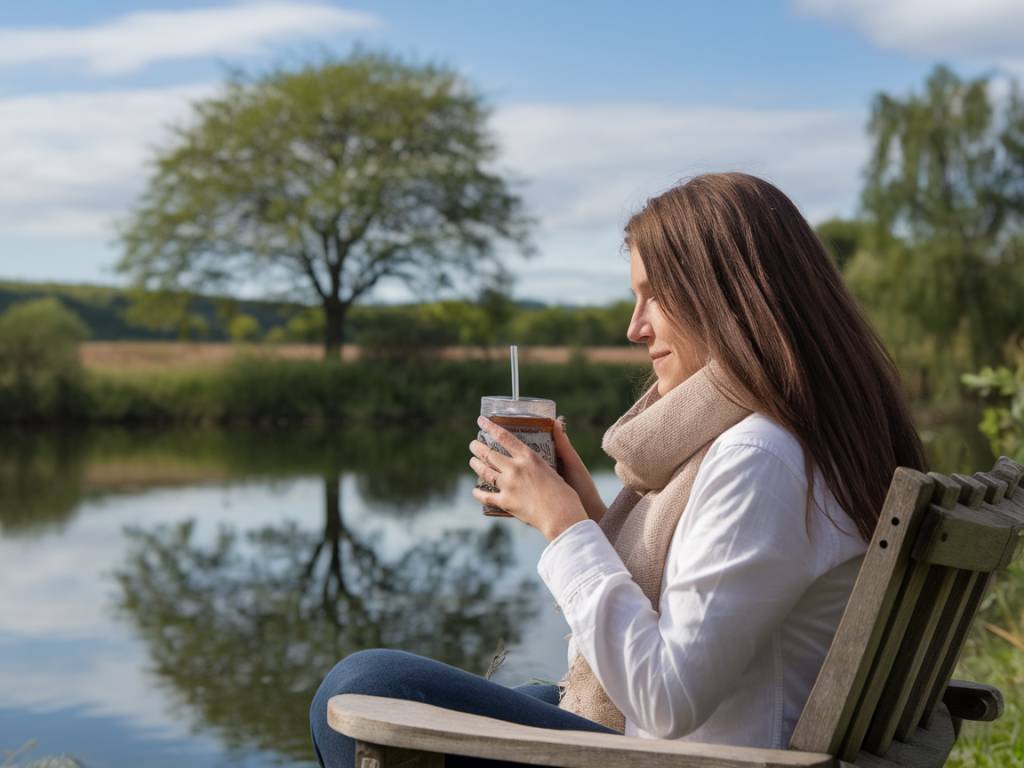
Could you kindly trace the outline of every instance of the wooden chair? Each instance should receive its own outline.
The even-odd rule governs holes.
[[[786,750],[743,748],[530,727],[404,700],[349,694],[332,697],[327,710],[330,727],[357,740],[356,768],[441,767],[446,753],[570,768],[634,766],[685,768],[751,768],[755,766],[855,766],[873,768],[942,766],[952,748],[962,720],[995,720],[1002,712],[1002,699],[996,688],[949,680],[973,620],[995,573],[1006,568],[1024,541],[1024,466],[1002,456],[991,472],[949,476],[896,468],[878,524],[835,637]]]

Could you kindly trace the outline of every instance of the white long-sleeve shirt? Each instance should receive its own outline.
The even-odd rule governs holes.
[[[809,526],[805,527],[806,478],[802,450],[794,435],[770,418],[755,412],[719,435],[703,459],[667,554],[657,613],[595,521],[583,520],[564,531],[545,548],[536,567],[572,630],[568,652],[570,665],[578,647],[611,700],[625,716],[625,735],[785,749],[830,644],[867,548],[815,465],[815,499],[840,528],[812,505]]]

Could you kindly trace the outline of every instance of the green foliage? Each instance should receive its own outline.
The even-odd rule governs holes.
[[[1024,463],[1024,354],[1020,354],[1015,371],[1005,366],[983,368],[980,372],[964,374],[961,379],[964,385],[979,392],[982,397],[996,397],[998,402],[985,408],[979,428],[988,439],[995,455],[1005,455]]]
[[[0,412],[4,413],[6,421],[15,422],[31,420],[45,414],[55,416],[80,398],[79,381],[81,373],[78,356],[78,344],[87,337],[87,328],[76,315],[54,299],[45,297],[9,307],[0,318]]]
[[[867,225],[863,221],[852,219],[831,218],[818,225],[815,229],[818,236],[835,262],[838,269],[842,272],[854,255],[865,246],[869,234]]]
[[[243,313],[238,313],[228,322],[228,332],[231,339],[236,342],[243,342],[254,341],[260,338],[262,334],[262,330],[258,321],[250,315]]]
[[[873,102],[869,128],[873,149],[862,199],[871,242],[857,250],[847,263],[845,275],[903,369],[917,369],[922,397],[957,397],[958,373],[998,361],[1003,345],[1012,334],[1024,331],[1024,316],[1020,311],[1020,297],[1024,292],[1024,243],[1019,224],[1024,211],[1024,199],[1017,190],[1024,175],[1024,104],[1015,85],[1009,99],[996,103],[990,99],[987,79],[963,81],[945,67],[937,67],[929,77],[922,93],[900,98],[880,93]]]
[[[628,343],[626,332],[632,312],[632,304],[624,301],[615,303],[607,307],[583,307],[579,308],[549,307],[521,311],[511,320],[510,336],[523,344],[574,346],[622,345]]]
[[[429,425],[452,420],[474,424],[481,395],[508,391],[507,362],[451,361],[426,358],[367,359],[347,364],[245,357],[223,368],[119,374],[88,373],[66,401],[60,399],[53,408],[33,413],[32,420],[49,423],[82,423],[140,425],[199,424],[241,425],[314,424],[350,422],[369,424],[378,422]],[[569,365],[534,364],[521,366],[523,393],[554,398],[572,424],[602,428],[618,417],[635,398],[643,370],[630,367],[588,363],[580,359]],[[12,411],[1,410],[0,424],[12,421]]]
[[[448,68],[409,64],[396,57],[357,51],[344,59],[329,59],[293,72],[277,70],[259,78],[234,77],[219,96],[196,103],[191,123],[177,128],[175,141],[156,155],[154,173],[136,210],[120,231],[125,254],[118,267],[139,285],[162,290],[229,288],[255,274],[295,296],[324,306],[328,351],[342,342],[346,312],[382,279],[398,279],[419,290],[450,286],[457,275],[500,277],[503,273],[493,243],[504,238],[529,251],[521,203],[502,178],[488,171],[495,154],[482,98]]]

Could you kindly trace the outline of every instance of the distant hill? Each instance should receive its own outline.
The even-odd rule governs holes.
[[[13,304],[44,297],[55,297],[78,315],[90,327],[92,340],[101,341],[136,340],[176,340],[179,334],[175,329],[157,330],[130,321],[124,313],[134,303],[128,290],[112,287],[55,283],[39,283],[0,281],[0,314]],[[284,326],[288,319],[307,308],[300,305],[265,301],[239,300],[223,297],[198,295],[192,299],[190,312],[203,318],[207,328],[202,338],[213,341],[228,340],[226,322],[232,312],[243,313],[252,317],[259,323],[264,333],[272,328]]]

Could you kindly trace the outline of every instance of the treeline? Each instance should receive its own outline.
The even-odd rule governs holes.
[[[154,340],[231,341],[258,343],[322,343],[325,334],[323,309],[294,303],[236,299],[232,297],[150,292],[99,286],[40,283],[0,282],[0,315],[13,306],[41,299],[52,299],[77,316],[84,326],[87,338],[96,341],[140,341]],[[546,306],[538,302],[514,301],[502,293],[484,290],[476,300],[451,300],[401,305],[369,305],[352,307],[344,341],[366,347],[483,346],[505,343],[569,346],[604,346],[628,344],[624,334],[631,312],[631,303],[623,301],[604,306],[578,307]]]

